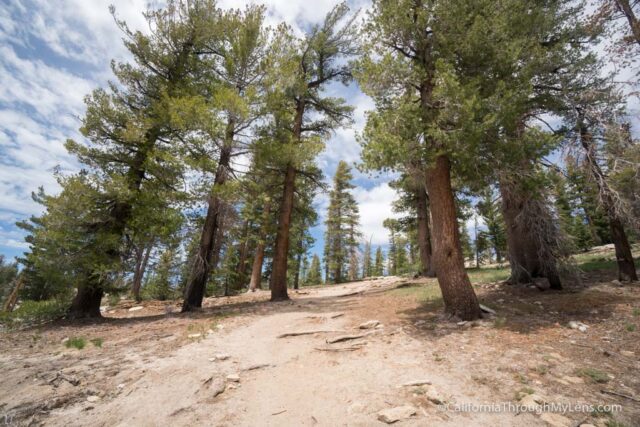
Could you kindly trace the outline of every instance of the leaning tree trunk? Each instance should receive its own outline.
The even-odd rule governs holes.
[[[267,201],[265,204],[262,216],[262,222],[260,232],[259,239],[256,245],[256,250],[252,270],[249,288],[252,292],[261,287],[261,281],[265,250],[265,243],[271,207],[271,202]]]
[[[605,175],[597,161],[596,154],[596,148],[593,142],[592,135],[584,124],[584,118],[580,117],[578,123],[581,144],[585,152],[587,162],[592,176],[597,186],[599,193],[602,206],[608,218],[612,235],[612,239],[614,244],[618,269],[618,278],[622,281],[637,281],[638,278],[629,242],[620,217],[620,213],[616,210],[615,202],[612,190],[609,186]]]
[[[233,134],[231,130],[231,135],[227,135],[226,143],[222,150],[217,168],[212,191],[208,201],[208,207],[202,232],[198,251],[195,258],[192,263],[191,271],[189,277],[185,290],[182,312],[190,311],[201,307],[205,291],[211,268],[215,244],[215,240],[220,224],[221,211],[223,202],[216,192],[222,186],[226,183],[230,161],[232,148]],[[230,126],[233,126],[230,121]]]
[[[429,197],[433,222],[432,239],[433,237],[434,254],[433,259],[438,280],[447,312],[464,320],[473,320],[482,317],[481,311],[478,300],[465,270],[463,255],[461,248],[455,203],[451,183],[449,158],[441,154],[435,159],[435,164],[426,170],[426,185]]]
[[[289,164],[286,169],[283,192],[280,207],[279,218],[274,251],[273,266],[270,282],[271,294],[271,301],[277,301],[289,299],[287,291],[287,274],[291,219],[293,210],[295,187],[296,170],[292,164]]]
[[[427,194],[423,186],[421,186],[415,190],[415,196],[417,214],[418,236],[418,241],[421,264],[421,269],[420,274],[425,277],[435,277],[435,272],[433,268],[432,257],[431,239],[429,227],[429,211],[427,205]]]

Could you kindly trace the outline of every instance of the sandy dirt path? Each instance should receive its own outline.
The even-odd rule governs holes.
[[[40,339],[22,333],[15,348],[9,346],[19,335],[9,335],[0,341],[7,350],[1,354],[0,408],[16,425],[97,426],[213,425],[218,426],[351,426],[384,425],[378,420],[380,411],[409,405],[416,413],[403,418],[395,425],[554,426],[574,427],[593,418],[589,413],[564,415],[509,412],[458,412],[439,408],[438,401],[453,405],[518,403],[518,392],[556,403],[601,402],[607,397],[593,395],[599,384],[590,385],[574,374],[588,345],[579,343],[589,335],[554,324],[536,314],[542,303],[511,296],[510,305],[520,304],[542,320],[535,326],[529,319],[525,329],[516,324],[517,316],[505,328],[495,315],[474,323],[458,324],[442,318],[441,311],[415,299],[414,292],[428,290],[424,282],[407,284],[407,279],[386,278],[330,287],[307,289],[292,294],[291,302],[267,303],[268,291],[209,303],[218,305],[194,317],[172,314],[132,317],[142,312],[126,308],[115,314],[127,317],[90,325],[62,325],[40,332]],[[64,349],[60,339],[76,333],[105,338],[102,348]],[[625,362],[615,366],[598,365],[628,372],[616,387],[636,387],[638,362],[608,355],[608,360]],[[362,338],[331,344],[326,341],[340,336],[365,334]],[[637,416],[635,403],[625,402],[628,420]],[[379,326],[360,330],[361,323],[377,319]],[[312,334],[279,338],[282,333],[318,331]],[[493,294],[496,305],[505,299]],[[402,386],[416,381],[430,384]],[[552,294],[544,304],[555,300]]]

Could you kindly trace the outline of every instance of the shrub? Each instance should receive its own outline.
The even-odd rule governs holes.
[[[52,299],[54,300],[36,301],[27,300],[22,302],[14,311],[0,314],[0,323],[3,323],[10,327],[15,327],[23,325],[30,325],[45,322],[63,317],[69,305],[68,301]]]

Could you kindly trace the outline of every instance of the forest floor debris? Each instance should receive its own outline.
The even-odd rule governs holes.
[[[640,333],[627,325],[640,323],[640,287],[636,285],[617,286],[612,283],[615,271],[593,271],[581,287],[559,293],[493,283],[475,284],[479,300],[487,307],[499,307],[499,315],[459,326],[442,312],[442,300],[434,279],[385,278],[330,287],[304,288],[308,294],[292,294],[292,303],[270,304],[267,290],[232,297],[208,298],[202,313],[178,314],[179,302],[142,301],[143,310],[129,311],[134,303],[126,300],[111,306],[104,321],[61,321],[33,328],[0,333],[0,415],[5,414],[17,425],[42,423],[53,426],[166,424],[251,426],[258,425],[369,425],[381,422],[377,416],[386,409],[409,406],[417,411],[396,423],[407,425],[539,426],[544,425],[640,425]],[[540,403],[620,405],[621,410],[562,413],[445,411],[438,405]],[[100,337],[102,346],[66,347],[64,337],[82,337],[88,343]],[[287,331],[324,331],[287,340],[276,338]],[[590,325],[585,332],[566,326],[576,320]],[[358,329],[373,318],[386,328]],[[343,345],[324,342],[345,336],[356,337]],[[358,292],[358,298],[340,298],[340,294]],[[166,306],[177,308],[167,313]]]

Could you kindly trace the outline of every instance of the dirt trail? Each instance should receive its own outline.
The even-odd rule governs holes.
[[[398,423],[404,425],[537,426],[555,422],[579,425],[580,413],[571,418],[548,419],[532,413],[478,413],[443,411],[433,402],[441,400],[451,404],[481,404],[514,401],[514,394],[523,387],[522,371],[526,374],[528,387],[552,402],[575,401],[590,393],[579,378],[575,384],[562,380],[575,367],[551,345],[558,338],[548,331],[524,337],[507,331],[512,341],[503,348],[492,318],[464,325],[446,322],[394,288],[405,281],[396,277],[303,291],[291,301],[273,304],[258,302],[266,298],[266,291],[246,297],[259,301],[236,308],[212,324],[206,313],[197,319],[199,327],[185,329],[188,319],[178,316],[159,317],[156,322],[90,326],[106,336],[103,349],[51,351],[50,347],[64,335],[49,336],[43,346],[50,349],[17,362],[11,350],[0,359],[7,376],[1,387],[0,407],[26,416],[30,407],[34,413],[15,422],[65,426],[83,425],[120,426],[191,425],[255,426],[260,425],[317,425],[321,426],[382,424],[377,415],[383,409],[409,405],[416,409],[416,414]],[[82,378],[83,390],[63,379],[50,384],[44,373],[64,372]],[[71,400],[37,407],[33,396],[53,397],[75,392]],[[327,345],[328,338],[366,333],[364,338]],[[542,363],[558,371],[551,379],[536,371]],[[280,333],[305,331],[336,331],[280,338]],[[357,327],[368,320],[379,320],[379,327],[363,330]],[[431,385],[401,387],[407,382],[427,380]],[[552,380],[557,376],[567,387]],[[216,359],[216,355],[228,355],[224,360]],[[347,349],[338,352],[323,349]]]

